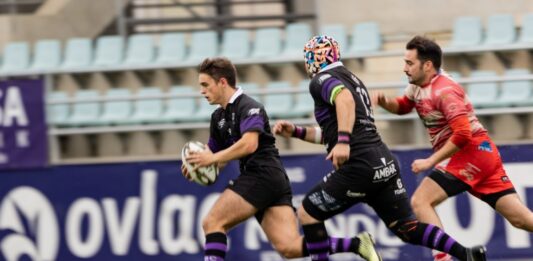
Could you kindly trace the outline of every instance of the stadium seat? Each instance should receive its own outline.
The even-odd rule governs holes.
[[[382,44],[382,39],[379,26],[376,22],[365,22],[363,23],[359,23],[354,25],[352,29],[351,38],[351,44],[349,50],[349,54],[355,54],[363,52],[368,52],[377,51],[381,50]]]
[[[292,117],[304,117],[308,116],[312,114],[314,110],[314,101],[309,91],[309,80],[304,80],[299,83],[298,87],[301,92],[295,95],[295,105],[292,109],[290,113]]]
[[[228,29],[223,32],[223,36],[221,50],[221,56],[226,57],[230,59],[243,59],[248,57],[250,53],[250,48],[249,31],[242,29]]]
[[[338,24],[328,24],[330,25],[325,25],[321,26],[319,35],[327,35],[332,37],[337,40],[338,44],[339,42],[341,54],[345,52],[349,48],[348,43],[348,39],[346,31],[344,25]]]
[[[508,81],[502,82],[501,94],[497,100],[497,106],[503,107],[518,106],[533,106],[533,101],[532,97],[533,93],[533,87],[530,80],[521,80],[519,81]],[[504,76],[510,77],[530,74],[529,70],[525,69],[512,69],[505,72]]]
[[[124,39],[120,36],[103,36],[97,39],[96,48],[96,53],[94,63],[94,65],[99,67],[102,66],[119,66],[123,62],[124,50]]]
[[[288,93],[273,93],[277,90],[286,90],[293,89],[289,82],[283,81],[279,81],[277,82],[271,82],[267,84],[266,89],[268,90],[269,94],[265,96],[263,100],[265,109],[270,118],[285,118],[291,116],[291,111],[294,105],[293,98],[292,94]]]
[[[1,69],[0,67],[0,72],[7,73],[9,72],[20,71],[28,68],[30,64],[30,53],[29,46],[27,42],[11,42],[6,45],[4,49],[3,58],[3,63]]]
[[[99,119],[99,124],[107,125],[116,124],[127,124],[130,116],[132,112],[132,100],[126,100],[114,101],[110,100],[105,102],[103,106],[103,111],[101,116]],[[129,89],[123,88],[116,88],[114,89],[109,89],[105,96],[108,98],[115,98],[130,97],[131,93]]]
[[[255,100],[259,102],[262,102],[262,95],[258,94],[250,94],[248,93],[252,91],[256,91],[260,90],[260,88],[258,84],[254,83],[242,83],[238,84],[243,90],[244,93],[248,95]]]
[[[456,19],[454,24],[451,43],[451,47],[473,47],[477,46],[481,44],[482,38],[482,23],[480,17],[460,17]]]
[[[207,57],[217,56],[218,52],[218,44],[217,33],[214,31],[196,31],[191,34],[191,39],[189,51],[189,56],[185,59],[189,62],[193,63],[197,63],[201,61]]]
[[[195,99],[192,96],[187,98],[170,98],[166,101],[166,105],[164,111],[161,116],[159,122],[185,122],[189,121],[193,118],[197,108]],[[195,93],[193,87],[185,86],[174,86],[170,88],[169,93],[171,95],[187,94],[191,94]]]
[[[152,99],[141,99],[133,101],[133,114],[125,121],[131,124],[150,123],[159,121],[158,119],[162,116],[163,110],[163,99],[159,98],[154,98]],[[149,87],[138,90],[134,96],[136,96],[140,98],[144,97],[155,96],[160,96],[164,94],[161,89],[157,87]]]
[[[461,73],[456,71],[446,71],[446,72],[453,80],[458,81],[456,80],[462,78]]]
[[[124,64],[131,65],[141,65],[150,64],[153,60],[155,51],[152,36],[145,34],[138,34],[132,35],[128,38],[128,44]]]
[[[97,102],[82,102],[73,104],[72,113],[65,124],[72,126],[84,126],[93,125],[97,123],[100,115],[100,104]],[[78,90],[74,96],[76,100],[99,98],[100,96],[97,90]]]
[[[498,90],[498,86],[497,82],[482,82],[480,83],[472,83],[468,84],[467,90],[467,94],[474,107],[479,108],[488,107],[492,107],[496,106],[496,100],[499,94]],[[475,71],[469,76],[473,79],[477,79],[491,77],[497,77],[496,73],[492,71]]]
[[[286,26],[285,32],[285,43],[281,57],[282,56],[296,57],[295,56],[301,57],[304,44],[310,40],[313,35],[309,24],[301,23],[293,23]]]
[[[209,121],[211,117],[211,115],[217,107],[219,105],[213,105],[209,104],[207,100],[206,100],[202,97],[200,97],[198,101],[199,103],[199,107],[191,121]]]
[[[51,125],[61,126],[67,124],[70,112],[70,104],[66,103],[61,104],[53,104],[47,105],[47,122]],[[63,91],[54,91],[47,94],[48,101],[59,101],[68,99],[67,93]]]
[[[166,33],[161,36],[158,51],[158,55],[155,63],[173,63],[182,62],[185,57],[186,50],[185,39],[184,34],[180,33]]]
[[[529,13],[523,17],[521,29],[520,34],[518,41],[518,42],[523,43],[533,43],[533,13]]]
[[[34,51],[34,57],[33,62],[31,66],[32,69],[42,70],[43,69],[47,69],[49,70],[58,68],[61,62],[61,45],[59,40],[41,40],[36,43]]]
[[[489,15],[488,21],[485,40],[484,45],[505,45],[514,43],[516,39],[516,33],[513,15],[507,14]]]
[[[282,45],[281,32],[280,28],[262,28],[257,30],[256,30],[254,43],[253,46],[253,50],[251,54],[251,58],[273,58],[278,56],[281,52]]]
[[[92,41],[87,38],[72,38],[67,41],[62,67],[68,69],[88,67],[92,64],[93,60],[93,56]]]

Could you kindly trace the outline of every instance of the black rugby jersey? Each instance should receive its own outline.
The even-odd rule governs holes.
[[[270,166],[282,168],[278,150],[275,146],[275,139],[271,131],[269,120],[263,105],[247,95],[242,93],[242,89],[239,88],[231,98],[225,109],[219,107],[212,113],[210,125],[210,136],[208,146],[214,153],[229,147],[239,140],[245,132],[254,131],[259,132],[258,148],[255,152],[239,160],[241,169],[259,166]]]
[[[328,152],[335,146],[337,142],[338,130],[337,117],[334,99],[342,88],[346,88],[352,93],[356,106],[356,117],[354,126],[352,132],[350,145],[352,154],[358,149],[364,148],[381,143],[381,138],[377,132],[371,107],[370,97],[365,86],[355,75],[345,68],[341,62],[337,62],[330,65],[314,76],[309,85],[309,90],[314,100],[315,106],[314,111],[315,117],[323,132],[324,141]]]

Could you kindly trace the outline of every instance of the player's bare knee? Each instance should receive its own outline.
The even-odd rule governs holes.
[[[301,224],[306,224],[313,223],[315,222],[314,218],[311,217],[305,210],[302,206],[300,206],[297,211],[298,218]]]
[[[202,227],[205,233],[210,233],[216,231],[222,231],[224,230],[222,224],[219,223],[216,218],[213,217],[208,215],[202,221]]]
[[[284,258],[289,259],[294,258],[301,257],[301,252],[300,250],[293,247],[289,244],[279,244],[274,246],[275,250]]]
[[[516,228],[521,229],[526,229],[527,222],[525,221],[527,220],[522,217],[512,217],[507,220]]]

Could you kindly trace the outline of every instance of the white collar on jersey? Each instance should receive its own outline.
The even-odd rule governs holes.
[[[231,104],[242,94],[243,94],[243,92],[242,88],[238,86],[236,91],[231,97],[228,103]]]
[[[323,68],[320,72],[324,72],[325,71],[336,67],[343,66],[343,63],[340,61],[336,61],[338,62],[335,62],[331,64],[330,64]]]

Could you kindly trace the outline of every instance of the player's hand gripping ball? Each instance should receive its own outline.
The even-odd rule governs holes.
[[[187,162],[187,158],[191,152],[199,152],[205,150],[205,145],[198,141],[188,141],[183,147],[181,153],[183,163],[189,174],[191,178],[191,180],[201,185],[206,186],[213,184],[216,180],[218,176],[218,167],[214,164],[208,166],[200,167],[193,171],[194,165]]]

